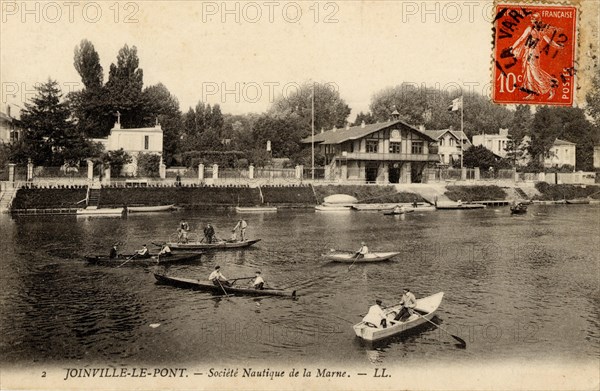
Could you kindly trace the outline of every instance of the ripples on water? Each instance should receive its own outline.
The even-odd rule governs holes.
[[[506,208],[471,211],[422,212],[396,218],[368,212],[334,214],[294,211],[248,216],[249,236],[263,238],[254,249],[205,254],[200,261],[165,267],[128,266],[113,268],[88,265],[81,259],[85,254],[106,253],[113,242],[124,242],[120,250],[125,253],[170,237],[182,216],[197,230],[210,220],[225,237],[238,217],[227,213],[185,212],[117,218],[31,217],[0,217],[2,232],[0,351],[2,362],[66,361],[128,363],[238,363],[247,361],[325,363],[385,363],[456,360],[536,359],[553,356],[574,358],[599,357],[598,228],[598,206],[532,206],[526,216],[511,216]],[[412,333],[369,345],[355,338],[351,327],[378,297],[386,304],[396,304],[405,285],[420,297],[442,291],[446,293],[435,322],[467,341],[468,349],[457,350],[452,339],[428,323]],[[151,272],[158,271],[184,277],[204,279],[218,263],[227,277],[250,276],[259,268],[272,284],[299,290],[300,299],[239,297],[221,298],[205,293],[157,285]],[[322,262],[320,255],[332,249],[357,249],[361,240],[366,240],[371,250],[402,252],[393,262],[352,266]]]

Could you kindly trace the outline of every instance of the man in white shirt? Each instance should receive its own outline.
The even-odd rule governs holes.
[[[219,285],[230,286],[230,283],[226,278],[220,271],[220,266],[216,265],[218,266],[215,266],[215,270],[210,274],[208,280],[212,281],[214,285],[221,286]]]
[[[254,288],[258,290],[260,290],[264,289],[264,280],[261,276],[261,272],[260,271],[256,271],[256,277],[253,283]]]
[[[402,308],[398,314],[393,320],[405,321],[409,318],[411,314],[409,310],[416,307],[416,298],[409,288],[403,288],[403,295],[401,299],[400,304],[402,304]]]
[[[247,226],[247,222],[242,218],[240,218],[238,222],[234,228],[234,231],[238,229],[239,228],[240,229],[240,233],[241,241],[245,241],[246,240],[245,233]]]
[[[136,257],[141,258],[146,258],[150,257],[150,255],[146,245],[144,244],[140,250],[137,250],[136,255]]]
[[[160,252],[159,251],[159,256],[171,256],[172,254],[171,250],[167,243],[164,243],[162,248]]]
[[[355,258],[360,259],[360,258],[364,258],[365,255],[368,254],[369,250],[364,241],[362,243],[361,241],[361,246],[359,250],[356,253],[356,254]]]
[[[371,306],[367,314],[363,319],[363,320],[367,325],[372,326],[377,328],[382,327],[387,328],[386,315],[384,311],[381,306],[382,305],[382,301],[378,299],[375,305]]]

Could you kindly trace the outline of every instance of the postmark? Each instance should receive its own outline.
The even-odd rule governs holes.
[[[500,4],[496,6],[494,23],[493,82],[492,96],[495,103],[506,104],[536,104],[570,106],[574,104],[576,67],[575,59],[578,9],[573,6],[544,5],[526,6],[510,4]]]

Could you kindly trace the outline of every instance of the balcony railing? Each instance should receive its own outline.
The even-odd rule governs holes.
[[[439,155],[435,154],[420,154],[398,153],[382,153],[348,152],[335,156],[339,159],[358,160],[394,161],[426,161],[439,162]]]

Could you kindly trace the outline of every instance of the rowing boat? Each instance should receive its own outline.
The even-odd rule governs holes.
[[[166,256],[153,255],[147,258],[140,258],[133,256],[136,254],[122,255],[116,258],[111,258],[102,255],[86,256],[85,259],[90,264],[110,266],[117,266],[122,264],[135,265],[148,265],[167,264],[181,262],[185,262],[195,260],[201,257],[202,252],[193,252],[195,253],[187,252],[189,253],[173,254]]]
[[[365,254],[364,257],[356,258],[356,253],[332,252],[328,254],[323,254],[322,257],[326,259],[334,262],[349,263],[360,263],[377,262],[386,261],[400,254],[399,252],[373,252]]]
[[[164,284],[182,288],[213,292],[217,293],[238,294],[262,296],[265,295],[291,297],[297,297],[296,291],[274,289],[274,288],[259,289],[238,287],[219,285],[214,285],[212,282],[178,277],[168,276],[162,274],[154,273],[154,275],[158,282]]]
[[[169,211],[173,209],[174,209],[175,205],[173,204],[169,204],[169,205],[147,206],[128,206],[126,210],[127,210],[128,213],[145,212],[154,212]]]
[[[206,250],[229,249],[234,249],[245,248],[251,246],[256,243],[262,239],[255,239],[253,240],[249,240],[233,242],[220,241],[215,243],[208,243],[196,241],[194,242],[181,243],[171,242],[167,243],[172,251],[177,250]]]
[[[472,203],[465,204],[444,202],[445,203],[438,203],[436,206],[437,209],[444,210],[450,210],[475,209],[482,209],[486,207],[484,204]]]
[[[382,213],[385,215],[399,215],[414,212],[414,209],[407,209],[402,207],[398,210],[389,210]]]
[[[574,198],[576,199],[571,199],[565,200],[566,204],[588,204],[590,203],[590,199],[588,198]]]
[[[510,207],[511,214],[525,214],[527,211],[527,206],[522,204],[518,204]]]
[[[366,341],[374,341],[378,340],[405,332],[423,324],[432,319],[441,303],[444,293],[440,292],[430,296],[416,300],[416,306],[413,311],[417,312],[412,314],[406,321],[394,321],[393,319],[401,308],[401,304],[384,309],[387,321],[387,327],[373,327],[374,325],[366,323],[362,321],[354,325],[353,329],[356,335]]]
[[[242,207],[236,206],[235,209],[237,213],[246,213],[267,212],[277,212],[277,207],[273,206],[267,206],[247,207]]]
[[[76,213],[79,216],[121,216],[123,212],[124,208],[101,208],[90,207],[82,209],[78,209]]]
[[[351,206],[347,205],[327,204],[323,204],[315,206],[315,210],[317,211],[324,212],[347,212],[352,210]]]

